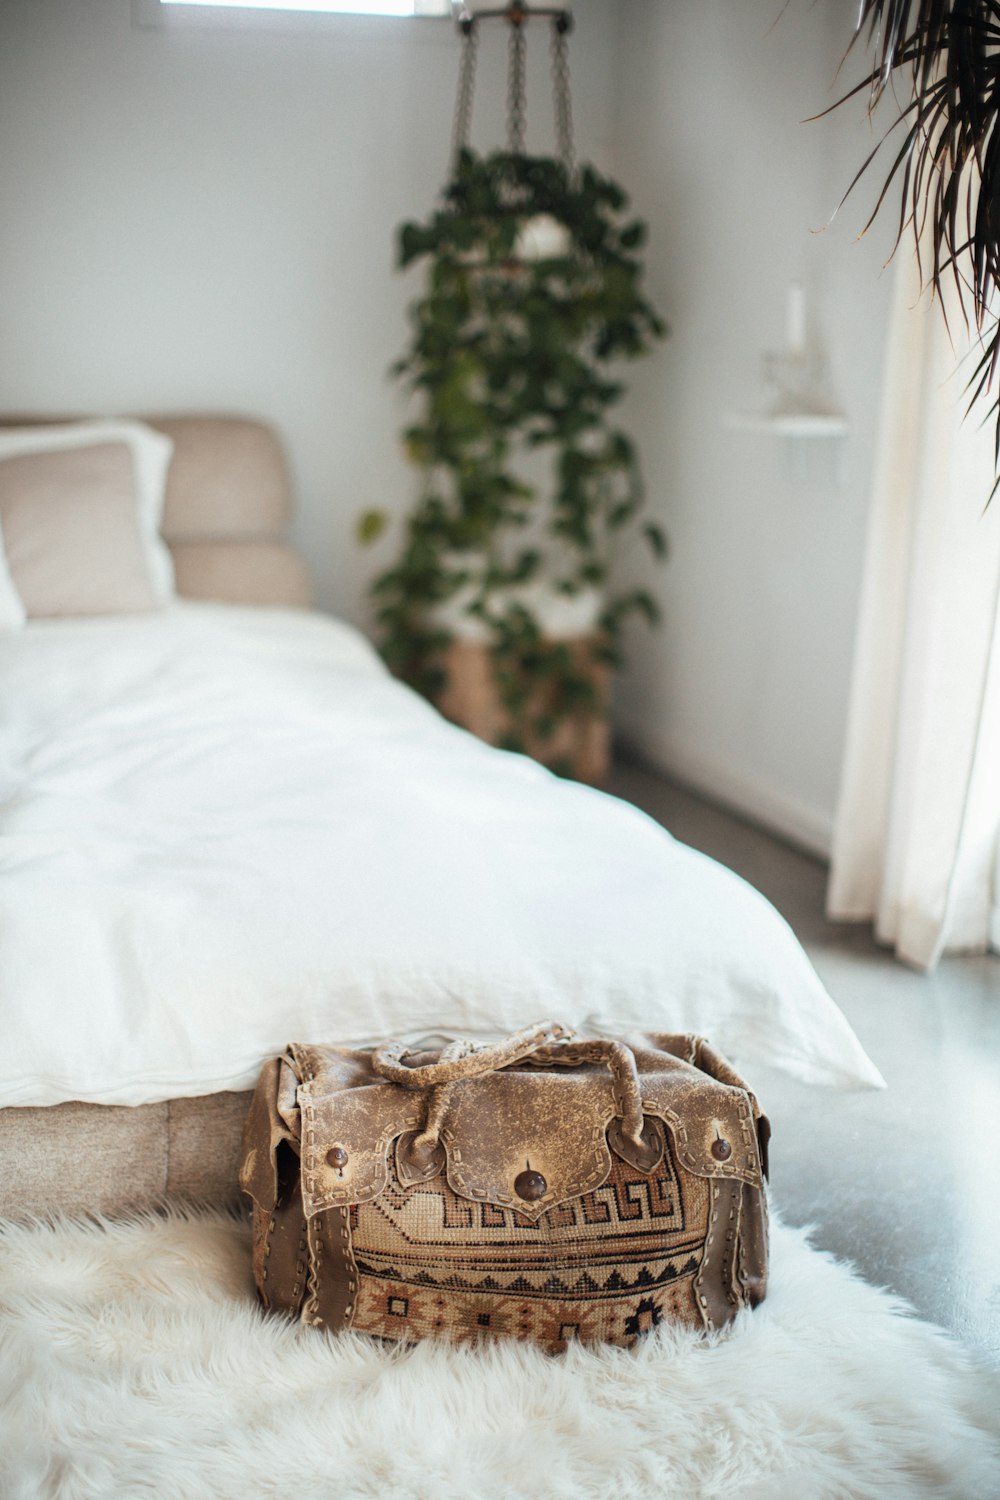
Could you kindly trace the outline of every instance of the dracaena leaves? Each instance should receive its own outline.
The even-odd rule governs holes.
[[[992,388],[1000,353],[1000,331],[994,311],[1000,268],[1000,0],[862,0],[853,46],[866,44],[871,48],[869,72],[847,99],[867,91],[872,114],[888,93],[898,104],[898,116],[854,178],[852,189],[882,150],[888,148],[886,176],[872,218],[881,210],[894,184],[901,192],[896,244],[910,231],[916,236],[923,280],[939,295],[946,277],[953,283],[965,316],[980,330],[984,352],[968,388],[973,402]],[[1000,456],[1000,405],[993,399],[997,418],[997,451]]]

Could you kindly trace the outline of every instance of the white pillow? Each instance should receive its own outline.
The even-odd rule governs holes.
[[[127,419],[100,419],[49,426],[25,427],[0,431],[0,465],[7,459],[54,452],[68,452],[97,445],[123,444],[130,453],[134,479],[135,529],[126,540],[134,546],[137,538],[141,563],[147,576],[151,604],[162,608],[175,594],[172,558],[159,533],[163,509],[167,472],[173,448],[173,441],[140,422]],[[16,627],[24,622],[25,612],[0,535],[0,623]],[[36,549],[45,542],[45,525],[42,519],[32,539]]]

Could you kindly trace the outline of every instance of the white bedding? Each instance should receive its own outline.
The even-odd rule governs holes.
[[[52,1104],[71,1099],[127,1105],[251,1086],[262,1061],[292,1040],[356,1040],[432,1030],[495,1032],[548,1014],[571,1024],[701,1031],[748,1068],[765,1057],[805,1080],[852,1086],[882,1081],[785,924],[758,893],[714,862],[679,844],[643,814],[603,794],[553,777],[528,760],[492,750],[441,720],[424,702],[391,679],[363,638],[344,624],[298,612],[187,604],[150,616],[33,623],[0,643],[0,1105]]]

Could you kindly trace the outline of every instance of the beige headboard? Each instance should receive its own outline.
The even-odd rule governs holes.
[[[142,420],[170,437],[175,445],[168,476],[162,532],[174,558],[177,593],[187,597],[249,604],[309,606],[313,595],[307,567],[287,539],[292,506],[287,466],[277,433],[265,423],[243,417],[195,414],[141,416]],[[65,421],[72,418],[33,415],[0,417],[3,426]]]

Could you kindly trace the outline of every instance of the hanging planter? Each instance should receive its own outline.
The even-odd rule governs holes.
[[[666,329],[641,291],[643,226],[627,216],[623,189],[591,167],[572,168],[568,98],[559,109],[563,159],[525,155],[522,148],[481,157],[466,149],[460,122],[455,169],[438,208],[424,224],[405,223],[399,235],[399,264],[426,264],[426,289],[411,309],[412,341],[394,371],[416,393],[418,414],[403,436],[407,453],[422,475],[422,494],[407,520],[401,556],[373,585],[385,656],[391,667],[458,721],[495,743],[526,751],[561,771],[600,781],[607,767],[608,671],[620,658],[623,623],[634,612],[656,619],[655,600],[644,590],[615,595],[609,581],[616,547],[626,535],[637,535],[659,556],[666,548],[660,528],[642,518],[642,491],[634,445],[610,417],[623,392],[616,366],[645,352]],[[523,79],[523,8],[512,48],[512,77]],[[513,143],[524,133],[516,86],[512,91]],[[362,531],[377,535],[383,518],[369,512]]]

